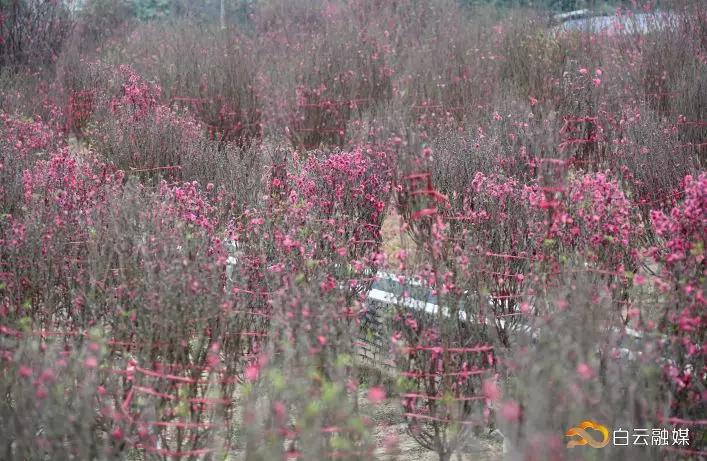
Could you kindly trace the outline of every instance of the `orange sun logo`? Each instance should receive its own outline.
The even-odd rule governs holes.
[[[604,426],[589,420],[583,421],[577,426],[570,428],[565,434],[566,437],[580,437],[579,439],[575,439],[568,441],[567,448],[571,448],[576,446],[589,445],[594,448],[604,448],[609,442],[609,430]],[[597,441],[586,429],[592,429],[601,433],[603,437],[601,441]]]

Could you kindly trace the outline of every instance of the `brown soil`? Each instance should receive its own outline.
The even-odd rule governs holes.
[[[383,251],[386,255],[392,267],[398,263],[397,257],[400,250],[404,250],[408,252],[409,256],[413,256],[416,249],[416,245],[407,233],[401,229],[403,221],[392,203],[388,208],[387,214],[381,228],[381,232],[383,240]]]
[[[439,457],[433,452],[423,448],[406,432],[406,425],[402,421],[400,413],[400,403],[398,399],[388,399],[385,403],[373,406],[362,405],[361,411],[370,415],[377,427],[377,439],[379,447],[376,458],[377,460],[436,461]],[[478,437],[470,436],[464,447],[452,459],[456,461],[499,461],[503,460],[502,444],[485,437]],[[399,452],[387,454],[383,446],[383,441],[392,434],[398,439]],[[361,402],[365,402],[365,397],[361,397]]]

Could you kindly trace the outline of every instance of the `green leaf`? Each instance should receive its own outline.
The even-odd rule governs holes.
[[[281,391],[285,389],[286,385],[285,378],[279,370],[273,369],[268,372],[268,376],[272,386],[275,391]]]
[[[31,317],[27,316],[23,317],[18,320],[18,329],[24,332],[27,332],[31,330],[32,322],[32,321]]]
[[[332,449],[340,451],[346,451],[352,448],[351,442],[347,439],[339,435],[333,435],[330,440],[330,445]]]
[[[338,385],[333,383],[328,382],[324,384],[322,394],[322,402],[327,403],[333,402],[337,398],[340,393],[340,389]]]

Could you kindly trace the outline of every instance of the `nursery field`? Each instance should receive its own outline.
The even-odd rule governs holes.
[[[588,4],[594,9],[557,16],[561,7],[586,2],[477,2],[454,0],[133,0],[0,0],[0,460],[239,460],[642,461],[707,459],[707,263],[707,10],[703,1]]]

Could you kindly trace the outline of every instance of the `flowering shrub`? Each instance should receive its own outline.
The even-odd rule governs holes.
[[[383,219],[388,197],[391,191],[392,170],[391,165],[394,160],[392,153],[372,146],[361,146],[350,152],[333,153],[327,156],[319,156],[313,155],[304,160],[300,174],[292,177],[287,199],[292,205],[299,200],[306,200],[305,210],[317,219],[328,220],[331,226],[349,226],[353,223],[357,228],[343,232],[342,238],[350,240],[347,250],[354,258],[357,254],[356,246],[368,247],[372,241],[380,240],[378,229]],[[282,187],[274,177],[272,187]],[[336,231],[341,234],[341,230]]]
[[[120,167],[144,177],[153,177],[158,174],[168,178],[179,179],[189,179],[194,174],[192,164],[198,161],[204,150],[208,150],[202,129],[194,119],[187,115],[180,115],[158,102],[161,88],[146,81],[127,66],[119,66],[118,73],[122,80],[118,87],[118,93],[104,102],[105,106],[100,116],[99,123],[92,140],[95,147],[105,153],[106,157]]]
[[[155,79],[161,89],[160,103],[187,111],[205,128],[208,138],[223,146],[232,142],[242,147],[257,142],[262,133],[262,82],[258,72],[257,60],[260,53],[254,45],[253,38],[239,31],[223,32],[219,27],[181,20],[177,28],[154,22],[141,25],[128,37],[124,53],[142,75]],[[158,42],[156,48],[150,45]]]
[[[532,335],[519,338],[523,346],[504,358],[504,366],[496,381],[500,391],[492,398],[497,424],[509,439],[512,452],[524,459],[567,459],[565,430],[587,415],[611,427],[661,427],[666,423],[655,415],[665,415],[667,407],[656,376],[660,376],[659,353],[652,343],[638,344],[631,342],[632,337],[620,327],[622,322],[614,313],[615,296],[600,274],[585,271],[582,264],[569,261],[563,265],[561,274],[543,290],[537,287],[537,295],[525,301],[544,306],[541,314],[528,319]],[[621,459],[627,455],[623,447],[610,445],[603,448],[607,459]],[[628,447],[631,451],[650,459],[659,459],[663,455],[649,447]],[[517,410],[508,412],[508,404]]]
[[[41,120],[25,120],[0,112],[0,146],[1,150],[0,159],[0,197],[2,205],[1,212],[12,212],[20,204],[22,192],[22,172],[29,167],[38,159],[61,144],[62,140],[53,129]]]
[[[158,103],[158,99],[161,93],[161,88],[146,81],[131,68],[126,65],[120,65],[117,70],[117,75],[122,80],[120,83],[120,93],[112,97],[108,103],[110,110],[114,113],[121,111],[125,111],[125,116],[130,117],[136,122],[148,115],[149,111],[155,107]]]
[[[10,216],[3,227],[3,259],[12,270],[4,273],[5,279],[4,289],[9,305],[8,319],[18,320],[24,318],[42,323],[58,315],[70,323],[81,320],[71,315],[71,308],[58,301],[70,295],[75,278],[83,276],[81,265],[76,263],[86,256],[83,241],[106,208],[108,201],[115,190],[120,188],[123,173],[94,160],[79,160],[70,153],[67,148],[62,148],[46,160],[37,162],[32,169],[25,170],[22,179],[23,189],[22,212]],[[32,280],[44,280],[52,289],[33,282]]]
[[[656,210],[652,214],[652,224],[656,233],[662,240],[661,248],[656,250],[655,259],[660,262],[663,269],[660,278],[655,282],[659,291],[670,294],[672,302],[665,306],[659,327],[670,339],[671,356],[675,361],[665,366],[675,398],[674,405],[676,411],[683,416],[692,417],[705,405],[705,395],[703,385],[706,373],[704,344],[705,306],[704,284],[705,276],[704,238],[707,231],[705,216],[707,204],[707,176],[702,172],[699,177],[686,176],[684,181],[685,199],[667,214]]]
[[[92,345],[101,356],[88,353],[81,363],[87,372],[100,367],[108,376],[95,380],[87,394],[106,403],[97,415],[93,406],[85,407],[111,437],[112,450],[121,451],[139,446],[146,450],[204,450],[201,434],[212,426],[214,410],[218,413],[227,400],[209,397],[214,391],[233,393],[234,376],[242,371],[240,360],[251,338],[239,333],[245,329],[252,332],[249,319],[232,312],[234,294],[224,290],[225,252],[215,234],[219,223],[207,193],[191,183],[178,186],[163,185],[155,193],[133,183],[123,184],[123,173],[102,163],[80,160],[64,149],[24,174],[26,213],[3,228],[3,259],[12,270],[3,273],[3,339],[11,340],[2,348],[12,357],[31,344],[22,339],[28,331],[64,332],[78,340],[89,334],[98,344]],[[85,426],[68,435],[84,437],[90,451],[103,444],[91,439],[95,426]],[[188,441],[160,442],[172,429],[181,427],[190,434]],[[78,400],[85,397],[70,387],[65,392]],[[20,375],[30,365],[18,356]],[[119,380],[112,372],[128,370]],[[44,280],[52,290],[31,281]],[[225,428],[231,417],[222,415]],[[223,363],[220,353],[232,358]],[[191,312],[187,320],[179,312]],[[38,389],[47,394],[39,381]],[[118,413],[110,409],[115,402]],[[75,357],[66,349],[67,357]]]
[[[475,450],[526,460],[564,460],[591,456],[589,447],[567,448],[566,429],[590,417],[609,428],[689,428],[688,445],[609,447],[593,452],[604,459],[700,459],[705,456],[705,226],[707,182],[700,86],[705,65],[704,14],[692,8],[676,11],[677,27],[657,28],[649,34],[546,33],[544,16],[517,9],[460,8],[457,2],[288,1],[255,2],[243,24],[216,24],[184,16],[139,23],[107,18],[119,28],[101,33],[85,23],[46,69],[0,74],[0,296],[0,441],[3,458],[253,459],[410,459],[426,448],[442,460],[465,459]],[[190,2],[177,2],[174,11],[194,11]],[[77,20],[96,16],[91,2]],[[8,17],[0,11],[0,33]]]
[[[41,457],[49,453],[69,457],[114,456],[122,451],[124,444],[124,436],[116,413],[116,426],[112,417],[113,412],[106,399],[108,374],[98,366],[103,360],[105,352],[97,342],[92,342],[84,347],[66,347],[50,339],[26,337],[21,333],[17,333],[17,337],[8,337],[4,331],[0,343],[4,353],[2,364],[3,378],[0,385],[6,394],[16,396],[12,403],[4,400],[0,407],[2,433],[0,441],[12,456]],[[104,416],[96,418],[96,407],[102,400],[104,404]],[[71,409],[71,415],[67,416],[66,409]],[[101,434],[112,435],[104,438]]]
[[[591,262],[597,263],[601,267],[612,270],[625,263],[627,258],[638,255],[631,254],[636,240],[641,234],[640,225],[632,221],[630,202],[624,195],[617,182],[609,180],[605,173],[595,173],[569,179],[566,190],[555,191],[551,188],[532,186],[525,191],[531,206],[544,210],[549,210],[550,218],[543,222],[547,227],[545,235],[538,236],[543,240],[537,243],[551,248],[557,245],[564,247],[564,251],[577,251],[583,255]],[[577,248],[578,244],[585,247]]]

